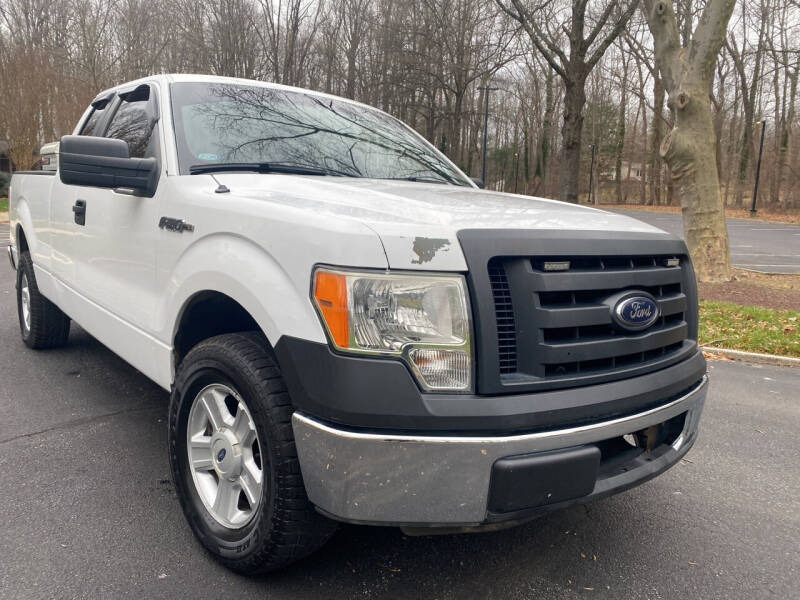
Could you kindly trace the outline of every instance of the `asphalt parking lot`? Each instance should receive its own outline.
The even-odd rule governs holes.
[[[3,264],[0,277],[0,479],[0,598],[309,598],[704,598],[796,598],[800,573],[800,436],[800,370],[723,362],[710,363],[712,383],[698,443],[685,460],[659,478],[619,496],[556,513],[515,529],[469,536],[405,537],[399,530],[344,526],[321,552],[282,572],[258,580],[244,579],[221,568],[206,555],[186,526],[171,484],[166,449],[166,394],[76,326],[64,350],[30,352],[19,339],[12,271]]]
[[[737,219],[727,219],[732,264],[737,267],[765,273],[800,274],[800,226],[796,225]],[[682,215],[637,210],[614,210],[646,222],[683,238]]]

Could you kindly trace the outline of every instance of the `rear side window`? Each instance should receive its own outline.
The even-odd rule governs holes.
[[[109,103],[108,98],[103,100],[97,101],[92,104],[92,112],[81,130],[79,135],[90,136],[99,135],[98,125],[102,118],[105,114],[105,110]]]
[[[119,139],[128,142],[130,157],[135,158],[142,158],[153,155],[153,150],[151,142],[153,137],[153,120],[151,116],[150,94],[148,86],[141,86],[132,92],[120,96],[121,102],[108,127],[104,137]]]

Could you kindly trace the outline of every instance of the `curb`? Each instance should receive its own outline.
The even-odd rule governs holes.
[[[779,366],[796,367],[800,368],[800,358],[795,358],[766,354],[747,352],[737,350],[705,346],[701,346],[701,350],[705,353],[720,356],[732,360]]]

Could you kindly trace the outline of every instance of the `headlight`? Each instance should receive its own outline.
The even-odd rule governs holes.
[[[469,311],[464,278],[459,275],[429,275],[351,272],[320,268],[315,271],[313,295],[317,308],[334,346],[341,351],[365,354],[400,357],[408,363],[424,389],[470,391],[472,382],[472,366]]]

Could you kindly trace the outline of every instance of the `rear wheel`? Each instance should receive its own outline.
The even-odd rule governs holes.
[[[17,302],[21,337],[25,344],[31,348],[38,349],[53,348],[65,345],[68,339],[70,327],[70,319],[62,311],[39,292],[35,276],[32,259],[27,251],[20,254],[19,264],[17,271]]]
[[[291,424],[292,407],[279,370],[262,335],[254,333],[237,333],[213,337],[195,346],[180,364],[170,402],[169,448],[173,478],[184,513],[197,538],[224,565],[240,573],[257,574],[276,569],[309,554],[323,545],[334,531],[335,523],[318,514],[307,498],[296,453]]]

